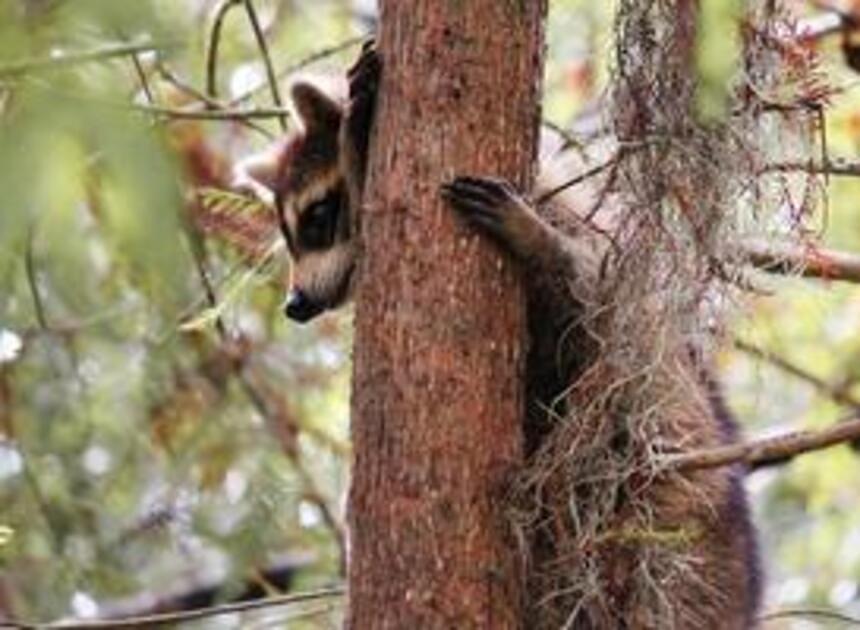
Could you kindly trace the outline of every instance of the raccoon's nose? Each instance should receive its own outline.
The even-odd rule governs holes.
[[[306,322],[313,318],[324,310],[324,306],[308,298],[304,292],[299,289],[292,289],[288,294],[285,305],[285,315],[292,320],[302,323]]]

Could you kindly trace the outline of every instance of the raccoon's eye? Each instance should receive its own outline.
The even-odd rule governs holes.
[[[340,196],[330,194],[323,199],[313,203],[303,212],[299,228],[299,236],[300,246],[305,249],[322,249],[331,246],[334,240],[338,213],[340,208]]]

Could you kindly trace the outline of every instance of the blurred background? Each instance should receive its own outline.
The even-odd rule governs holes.
[[[291,122],[270,89],[266,56],[281,85],[296,73],[342,73],[375,23],[373,0],[184,0],[0,0],[0,617],[38,621],[152,613],[291,592],[324,589],[313,600],[188,622],[186,627],[338,627],[342,607],[343,511],[348,465],[350,314],[346,310],[302,327],[285,321],[280,310],[290,268],[269,209],[229,192],[232,163],[270,144]],[[747,436],[829,425],[860,408],[860,289],[849,284],[791,277],[755,277],[757,292],[734,307],[719,365],[727,396]],[[748,480],[767,563],[767,612],[789,608],[826,609],[860,617],[860,453],[846,445],[753,473]],[[613,2],[551,0],[544,118],[583,141],[601,130],[599,107],[611,74]],[[860,76],[851,66],[853,2],[797,2],[789,3],[801,21],[845,12],[837,33],[814,38],[822,73],[833,92],[825,117],[830,156],[853,160],[860,149]],[[705,111],[738,69],[737,26],[743,0],[703,0],[698,61]],[[860,188],[855,177],[831,177],[827,202],[806,228],[828,246],[860,253]],[[797,617],[772,627],[844,627],[846,621]]]

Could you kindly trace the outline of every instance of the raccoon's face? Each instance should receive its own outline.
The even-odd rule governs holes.
[[[350,212],[344,181],[336,171],[315,173],[318,177],[313,184],[298,192],[288,193],[278,200],[282,205],[285,221],[284,230],[288,248],[292,258],[292,284],[285,306],[286,315],[295,321],[306,322],[328,309],[336,308],[345,302],[351,295],[355,256],[350,230]]]
[[[282,219],[281,227],[292,261],[292,283],[285,306],[286,315],[295,321],[306,322],[327,310],[343,304],[351,295],[353,273],[355,266],[355,249],[352,241],[349,200],[339,158],[339,138],[342,110],[341,103],[312,83],[301,82],[293,85],[291,92],[292,103],[302,128],[292,133],[277,147],[260,156],[250,158],[238,167],[237,180],[266,188],[272,196]]]

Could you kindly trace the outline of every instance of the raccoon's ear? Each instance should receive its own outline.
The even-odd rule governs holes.
[[[242,193],[249,193],[269,204],[274,204],[274,192],[276,191],[281,157],[287,149],[286,144],[282,141],[272,145],[263,151],[241,159],[233,168],[233,178],[230,186],[236,191]]]
[[[340,124],[342,112],[339,104],[317,86],[304,80],[291,85],[291,99],[296,112],[307,131],[329,131],[337,134]]]

